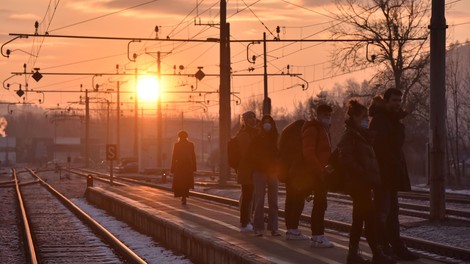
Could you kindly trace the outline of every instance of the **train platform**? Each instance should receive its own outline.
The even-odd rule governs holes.
[[[187,205],[182,205],[180,200],[173,197],[171,193],[142,186],[110,186],[106,187],[89,187],[86,193],[87,201],[107,211],[112,215],[134,227],[139,231],[153,237],[158,242],[177,252],[185,255],[195,263],[345,263],[347,253],[348,237],[344,234],[330,231],[326,234],[335,247],[323,249],[311,248],[309,241],[294,241],[285,239],[284,221],[280,221],[279,226],[283,235],[279,237],[274,237],[267,231],[263,237],[257,237],[252,233],[240,233],[238,212],[237,208],[210,202],[201,199],[189,197]],[[365,256],[371,258],[370,252],[366,243],[362,241],[361,247]],[[433,260],[422,258],[418,261],[402,263],[440,263]],[[310,234],[309,229],[305,228],[301,231],[305,234]]]

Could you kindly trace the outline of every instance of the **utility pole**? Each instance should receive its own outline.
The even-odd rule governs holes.
[[[120,108],[120,82],[118,79],[117,84],[117,103],[116,112],[117,110],[116,117],[116,140],[117,156],[118,161],[120,158],[120,115],[121,117]]]
[[[219,184],[225,185],[230,176],[230,168],[228,164],[227,142],[229,141],[231,134],[231,127],[230,90],[230,58],[229,25],[226,21],[226,0],[221,0],[220,3],[220,70],[219,109],[219,140],[220,158],[219,165],[220,171]]]
[[[263,36],[264,64],[264,90],[263,109],[263,115],[270,115],[271,113],[271,100],[268,96],[268,83],[267,64],[267,56],[266,37],[266,32],[263,32]]]
[[[133,155],[137,162],[137,164],[139,164],[138,147],[138,120],[138,70],[139,69],[135,68],[135,80],[134,85],[135,83],[134,92],[134,138],[134,142]]]
[[[159,50],[157,53],[157,65],[158,89],[159,89],[157,97],[157,165],[158,169],[162,169],[162,143],[163,145],[162,138],[162,119],[161,98],[161,54]]]
[[[430,191],[430,216],[431,220],[438,221],[444,220],[445,216],[445,156],[446,134],[446,102],[445,87],[446,65],[446,28],[447,28],[445,16],[445,0],[432,0],[432,12],[430,28],[430,101],[430,147],[431,151],[430,156],[430,178],[431,182]]]
[[[89,110],[89,102],[88,91],[86,88],[85,93],[85,104],[86,108],[85,115],[85,167],[88,168],[89,166],[89,127],[90,123]]]

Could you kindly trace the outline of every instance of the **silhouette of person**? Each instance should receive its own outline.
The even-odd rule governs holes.
[[[183,205],[185,205],[190,189],[194,189],[194,176],[193,174],[196,170],[196,159],[194,147],[194,144],[188,140],[188,133],[185,131],[180,131],[178,134],[179,140],[174,146],[172,158],[171,168],[171,172],[173,175],[172,189],[175,197],[182,197],[181,201]]]

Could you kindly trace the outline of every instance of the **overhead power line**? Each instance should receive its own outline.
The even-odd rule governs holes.
[[[92,18],[81,21],[71,24],[54,29],[50,31],[49,32],[49,33],[52,32],[67,28],[82,24],[99,19],[105,17],[120,13],[125,11],[129,10],[146,5],[150,4],[151,3],[159,1],[160,0],[153,0],[146,2],[136,5],[126,8],[116,11],[106,14]]]

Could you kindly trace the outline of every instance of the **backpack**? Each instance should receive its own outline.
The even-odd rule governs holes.
[[[297,159],[302,159],[302,128],[305,122],[302,118],[291,123],[284,128],[280,135],[279,142],[279,151],[282,167],[283,168],[278,175],[279,181],[285,183],[287,180],[289,174],[289,170],[293,163]]]
[[[238,168],[241,158],[241,151],[240,151],[237,137],[235,136],[229,140],[227,146],[228,156],[228,160],[229,166],[235,170],[235,172]]]

